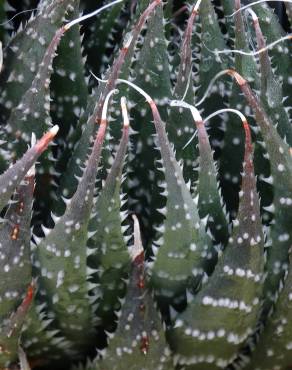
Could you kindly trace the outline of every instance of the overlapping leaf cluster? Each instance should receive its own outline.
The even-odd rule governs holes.
[[[3,64],[0,76],[0,145],[0,369],[145,369],[256,369],[260,370],[285,369],[292,365],[292,302],[291,279],[292,172],[291,79],[291,42],[270,7],[262,2],[242,10],[240,0],[192,0],[187,4],[178,0],[133,0],[117,2],[80,26],[69,21],[94,9],[88,0],[40,0],[31,17],[5,22],[18,12],[3,0],[0,4],[0,36],[3,47]],[[287,17],[291,22],[291,3],[285,2]],[[26,0],[18,10],[28,9],[34,3]],[[110,1],[98,1],[96,7],[110,5]],[[21,24],[15,34],[10,24]],[[98,83],[90,71],[102,78]]]

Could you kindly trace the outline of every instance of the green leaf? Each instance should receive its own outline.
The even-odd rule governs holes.
[[[250,82],[254,82],[255,86],[259,86],[259,80],[257,72],[257,68],[255,59],[253,56],[241,55],[237,53],[235,55],[235,67],[238,72],[245,78]],[[241,50],[246,52],[250,52],[248,34],[246,31],[243,19],[242,12],[240,11],[234,16],[235,32],[235,44],[234,46],[236,50]],[[238,10],[241,6],[241,0],[235,0],[234,11]]]
[[[238,214],[229,243],[215,268],[214,272],[198,294],[189,303],[185,311],[177,316],[174,327],[169,334],[176,356],[177,362],[191,369],[209,370],[224,368],[233,362],[239,349],[243,345],[250,334],[254,331],[260,309],[259,300],[263,290],[264,264],[264,238],[260,216],[259,200],[256,190],[256,182],[253,165],[251,139],[247,130],[247,137],[244,162],[241,196]]]
[[[244,153],[244,149],[243,130],[235,123],[233,118],[228,116],[226,122],[224,122],[224,137],[222,145],[222,151],[220,155],[220,178],[223,190],[222,193],[226,203],[227,209],[234,219],[239,203],[238,194],[240,187],[241,169],[241,165]],[[260,88],[260,81],[257,69],[256,59],[252,56],[242,55],[236,53],[234,62],[235,68],[244,78],[251,82],[253,86]],[[242,12],[238,12],[233,17],[227,19],[233,21],[235,41],[234,39],[234,49],[250,52],[250,35],[247,31]],[[229,107],[235,107],[243,112],[248,112],[245,101],[240,95],[240,90],[236,84],[232,84],[230,95],[228,101]],[[241,2],[237,0],[224,5],[230,9],[229,15],[241,7]],[[255,148],[255,157],[258,156],[257,146]],[[265,163],[260,156],[261,164]],[[254,120],[249,118],[252,125]],[[235,150],[238,155],[234,156]],[[265,172],[260,168],[261,173]]]
[[[68,132],[76,126],[76,122],[82,110],[85,109],[88,98],[88,89],[86,80],[84,74],[84,63],[82,53],[81,40],[78,25],[67,31],[66,37],[62,39],[58,48],[58,54],[54,60],[53,67],[55,72],[52,76],[51,89],[51,97],[54,101],[51,108],[52,118],[56,122],[61,121],[62,123],[60,134],[64,140],[67,136]],[[76,2],[74,11],[70,12],[67,18],[69,20],[78,18],[79,14],[79,1]],[[64,143],[66,148],[66,143]]]
[[[48,4],[40,4],[37,13],[28,22],[23,29],[21,28],[11,40],[8,46],[8,51],[5,60],[5,70],[1,76],[1,83],[5,82],[2,91],[1,99],[2,111],[2,119],[7,119],[10,113],[11,108],[18,105],[23,95],[31,86],[32,82],[35,77],[38,68],[41,63],[47,49],[56,32],[61,26],[67,11],[75,6],[77,0],[66,0],[62,1],[52,1]]]
[[[291,265],[289,268],[288,276],[284,283],[284,288],[280,291],[275,310],[268,321],[260,336],[248,365],[248,366],[243,369],[250,370],[269,370],[273,368],[288,369],[291,365],[291,341],[292,319],[291,315],[292,309],[292,293],[291,289],[292,283]]]
[[[205,0],[201,2],[199,10],[200,19],[202,28],[201,33],[201,41],[202,45],[199,69],[199,78],[200,90],[204,94],[207,88],[210,81],[214,75],[223,69],[227,68],[229,63],[229,59],[222,55],[214,58],[214,53],[211,51],[226,49],[226,45],[218,23],[217,16],[215,12],[214,8],[210,0]]]
[[[279,287],[279,283],[287,268],[288,258],[288,254],[291,244],[291,232],[292,214],[291,210],[292,204],[291,200],[292,188],[292,167],[291,150],[287,144],[281,138],[263,108],[256,95],[254,94],[249,85],[240,75],[235,72],[229,72],[234,76],[244,95],[254,112],[256,121],[261,130],[261,134],[265,143],[265,148],[268,154],[271,167],[271,178],[267,180],[273,183],[274,193],[274,199],[269,209],[274,212],[273,222],[270,227],[269,233],[270,241],[266,244],[270,245],[267,252],[267,267],[268,275],[265,284],[265,292],[266,296],[265,311],[268,311],[275,300]]]
[[[66,342],[63,337],[60,336],[58,330],[55,330],[52,326],[52,319],[50,319],[46,316],[47,308],[46,303],[40,304],[34,301],[23,325],[21,337],[21,344],[32,363],[38,363],[39,365],[43,365],[55,363],[62,360],[63,366],[65,362],[70,360],[66,357],[69,351],[70,343]]]
[[[127,293],[119,316],[117,331],[113,334],[109,334],[109,346],[106,351],[101,360],[97,360],[95,369],[114,369],[124,370],[129,369],[133,370],[172,369],[170,361],[170,351],[166,343],[160,317],[157,313],[151,293],[146,287],[144,253],[140,233],[138,221],[134,217],[134,245],[130,248],[131,260],[131,270]]]
[[[17,357],[18,344],[21,327],[32,297],[28,297],[26,292],[32,278],[31,270],[30,249],[30,226],[34,184],[34,177],[32,173],[25,177],[23,182],[18,188],[13,198],[13,202],[8,209],[0,226],[0,246],[1,256],[0,269],[1,273],[0,282],[0,299],[1,303],[0,308],[0,345],[2,349],[0,356],[0,366],[7,366],[7,362],[15,360]],[[22,306],[23,312],[18,307]]]
[[[16,361],[18,352],[19,343],[19,339],[22,327],[25,320],[29,311],[34,295],[34,285],[32,282],[28,287],[26,292],[22,301],[8,319],[1,322],[0,341],[1,348],[0,359],[0,364],[1,368],[6,368],[10,365],[12,361]]]
[[[89,224],[89,232],[94,233],[88,243],[90,256],[88,262],[91,269],[98,269],[98,274],[92,274],[89,279],[94,283],[98,282],[97,315],[101,320],[103,327],[107,330],[113,330],[113,325],[115,318],[115,311],[120,308],[119,297],[123,296],[125,292],[125,282],[123,281],[127,276],[129,268],[129,257],[127,251],[126,243],[124,239],[122,228],[126,228],[125,226],[121,226],[126,216],[121,210],[123,201],[121,191],[122,174],[123,166],[128,144],[129,127],[124,127],[123,134],[115,159],[108,176],[93,208],[93,216]]]
[[[1,322],[13,312],[14,308],[18,305],[20,300],[31,280],[30,244],[30,232],[31,212],[33,195],[34,181],[34,175],[24,177],[23,184],[19,186],[13,198],[13,202],[8,209],[0,225],[1,255],[1,272],[0,295],[1,299],[0,314]]]
[[[287,142],[291,147],[292,143],[292,133],[291,124],[288,112],[285,108],[284,103],[281,79],[281,76],[274,74],[273,67],[267,50],[259,56],[261,77],[261,93],[260,95],[265,109],[270,119],[276,127],[281,137],[286,139]],[[259,51],[267,46],[261,26],[257,23],[253,26],[255,27],[258,47]],[[273,19],[272,13],[270,16]],[[279,36],[280,39],[281,34]]]
[[[56,49],[65,30],[61,29],[56,32],[56,33],[47,49],[38,69],[37,68],[37,73],[29,89],[22,96],[18,105],[12,109],[9,119],[6,126],[8,144],[7,147],[10,151],[11,158],[14,158],[22,155],[31,139],[31,134],[34,133],[39,139],[43,134],[51,125],[51,121],[49,112],[50,106],[50,101],[49,86],[52,69],[52,64]]]
[[[122,23],[120,18],[123,14],[124,1],[108,9],[104,16],[97,19],[89,26],[88,34],[84,41],[84,47],[86,51],[87,61],[92,71],[96,74],[98,74],[106,68],[108,64],[111,65],[113,61],[114,52],[114,48],[117,43],[118,36],[122,33],[123,29]],[[104,3],[110,3],[110,0],[108,0]]]
[[[291,68],[291,55],[292,49],[290,40],[285,40],[280,44],[276,47],[272,48],[269,52],[272,59],[272,64],[277,66],[277,74],[280,79],[282,86],[284,96],[289,95],[291,91],[291,86],[289,82],[288,78]],[[270,7],[265,4],[256,4],[253,8],[259,18],[260,26],[266,39],[266,43],[269,44],[279,39],[285,35],[285,33],[281,25],[277,16]],[[281,63],[275,63],[275,61],[278,61],[281,60]],[[286,3],[286,7],[290,5]]]
[[[20,160],[19,160],[2,174],[0,177],[0,189],[1,193],[0,200],[0,211],[8,204],[9,200],[12,195],[14,191],[19,185],[29,170],[35,163],[39,157],[47,148],[49,144],[53,139],[58,131],[58,127],[54,126],[48,133],[44,134],[42,138],[30,149],[29,148]]]
[[[35,264],[39,271],[40,293],[45,296],[49,308],[55,318],[57,327],[62,330],[62,334],[70,341],[72,346],[80,351],[81,348],[86,349],[91,346],[94,336],[94,322],[92,309],[88,294],[87,273],[86,258],[87,260],[86,245],[88,238],[87,229],[90,216],[92,210],[96,175],[106,129],[107,123],[103,120],[99,127],[91,153],[75,194],[67,203],[67,207],[63,216],[56,221],[54,229],[44,229],[45,237],[39,244],[35,252]],[[87,334],[84,338],[80,334],[82,330],[86,330]]]
[[[199,214],[201,219],[207,217],[207,227],[210,231],[215,243],[220,245],[224,248],[227,244],[228,238],[228,223],[226,213],[225,213],[223,201],[221,197],[221,191],[217,179],[217,170],[208,136],[204,123],[200,121],[197,125],[199,144],[199,150],[200,154],[199,161],[199,178],[197,192],[199,196],[198,203]]]
[[[101,115],[104,98],[115,85],[118,77],[128,78],[130,73],[129,68],[131,64],[137,39],[146,21],[147,17],[151,15],[156,6],[158,5],[156,1],[153,1],[141,15],[137,23],[133,28],[131,35],[127,34],[124,41],[124,45],[118,53],[116,58],[111,68],[106,74],[106,78],[108,78],[107,84],[100,84],[98,88],[88,100],[87,107],[78,124],[77,144],[68,163],[66,170],[61,178],[59,194],[70,197],[74,194],[78,183],[76,179],[71,179],[71,174],[78,176],[80,176],[80,165],[83,165],[89,150],[91,138],[96,130],[96,122],[99,122]]]
[[[163,206],[163,200],[159,193],[158,185],[161,177],[155,165],[155,161],[160,158],[158,153],[153,150],[154,142],[152,136],[155,132],[151,121],[152,117],[148,106],[142,98],[134,92],[129,92],[130,99],[135,105],[132,110],[133,120],[133,129],[138,132],[131,140],[131,149],[129,157],[128,193],[129,197],[129,207],[131,211],[138,215],[142,226],[146,249],[149,253],[151,243],[156,233],[153,225],[161,223],[161,217],[155,209]],[[142,47],[137,51],[137,60],[134,66],[135,84],[150,94],[159,103],[163,117],[167,117],[166,102],[171,95],[171,86],[167,47],[164,31],[164,18],[162,5],[158,5],[150,19],[148,21],[146,34],[141,40]]]
[[[158,139],[157,142],[162,158],[162,167],[165,177],[165,186],[166,206],[162,211],[166,216],[164,223],[160,228],[161,236],[159,240],[154,244],[159,247],[151,273],[151,284],[153,287],[156,295],[169,304],[177,304],[183,302],[187,288],[195,289],[203,276],[204,272],[208,267],[212,269],[212,259],[215,253],[210,239],[206,233],[205,228],[198,215],[198,209],[183,178],[182,170],[177,162],[173,151],[168,140],[165,128],[154,102],[150,103],[153,113],[154,121]]]
[[[188,182],[189,178],[193,184],[197,178],[197,173],[194,169],[198,155],[196,148],[197,141],[195,137],[195,143],[191,146],[184,147],[189,138],[195,131],[195,127],[189,114],[184,111],[177,112],[176,110],[171,110],[167,124],[167,131],[170,142],[173,143],[176,151],[176,156],[180,161],[182,158],[184,165],[184,177]],[[197,12],[192,10],[183,36],[179,54],[181,56],[177,74],[175,87],[173,93],[173,99],[181,100],[182,99],[191,104],[195,101],[195,94],[192,81],[196,78],[195,77],[192,71],[192,33]]]

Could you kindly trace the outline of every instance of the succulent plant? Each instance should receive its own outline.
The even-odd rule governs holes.
[[[0,369],[151,370],[212,370],[216,369],[285,370],[292,367],[292,270],[290,262],[292,231],[292,196],[291,55],[291,0],[280,2],[287,16],[279,18],[266,1],[214,0],[192,0],[187,3],[179,0],[123,0],[91,2],[87,0],[48,0],[15,2],[2,0],[0,4],[0,140]]]

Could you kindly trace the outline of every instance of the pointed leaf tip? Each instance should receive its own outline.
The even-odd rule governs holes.
[[[41,153],[47,148],[49,144],[54,138],[58,132],[59,130],[59,126],[57,125],[55,125],[36,143],[35,148],[37,152]]]
[[[134,213],[132,216],[134,223],[134,244],[129,248],[129,252],[132,260],[134,262],[137,258],[138,257],[143,254],[143,259],[144,257],[144,251],[142,243],[140,228],[139,222],[137,217]]]

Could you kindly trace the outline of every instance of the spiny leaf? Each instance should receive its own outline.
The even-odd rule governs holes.
[[[54,126],[48,133],[44,134],[42,138],[30,149],[29,148],[20,160],[19,160],[2,174],[0,177],[0,189],[1,193],[0,200],[0,211],[8,204],[9,200],[15,189],[21,182],[28,171],[34,164],[38,158],[46,149],[57,133],[58,131],[58,126]]]
[[[144,254],[138,221],[134,215],[134,245],[130,248],[131,262],[131,270],[127,293],[123,304],[118,322],[118,327],[115,333],[110,335],[109,346],[102,360],[97,361],[95,369],[133,370],[172,369],[169,358],[170,352],[165,341],[161,320],[156,310],[151,294],[147,289],[145,285],[145,269]]]
[[[34,178],[33,171],[25,177],[23,182],[17,189],[16,193],[13,198],[13,202],[8,209],[0,226],[0,252],[1,258],[0,269],[1,273],[0,284],[0,318],[1,322],[0,327],[0,347],[2,347],[2,351],[0,351],[0,366],[5,366],[8,360],[11,362],[17,358],[17,350],[20,331],[24,318],[27,313],[28,308],[33,295],[32,291],[26,292],[31,280],[30,240],[30,227],[34,182]]]
[[[202,1],[199,10],[199,14],[202,27],[200,38],[201,48],[201,52],[199,56],[198,73],[199,79],[197,83],[199,86],[198,95],[200,98],[205,91],[212,77],[226,66],[231,65],[232,61],[228,55],[220,54],[219,58],[213,53],[219,50],[228,49],[226,42],[222,33],[217,19],[217,15],[211,1]],[[216,86],[216,93],[206,101],[203,107],[205,115],[210,114],[222,107],[222,97],[230,94],[231,86],[224,81]],[[211,144],[215,150],[219,148],[220,155],[222,150],[231,153],[225,149],[226,141],[225,139],[223,147],[223,131],[225,122],[222,119],[208,130]],[[228,207],[228,198],[225,198],[225,193],[223,191],[222,195]],[[233,130],[233,124],[227,126],[227,130]],[[225,156],[223,152],[221,157],[224,161]],[[228,159],[225,162],[233,164]],[[234,194],[232,194],[230,198],[234,199]],[[222,172],[220,168],[220,178]],[[241,159],[238,164],[240,167]],[[216,143],[216,147],[212,145]]]
[[[102,189],[93,208],[93,215],[89,225],[89,232],[94,234],[88,243],[90,256],[89,259],[89,266],[99,270],[97,276],[93,273],[89,280],[98,283],[98,302],[97,314],[106,330],[113,330],[113,325],[115,318],[114,312],[121,307],[118,298],[123,296],[125,289],[125,284],[123,280],[127,275],[129,262],[129,258],[122,230],[123,226],[124,216],[120,212],[122,205],[121,185],[122,179],[121,179],[124,162],[128,144],[129,129],[128,122],[126,122],[120,144],[113,164]],[[129,118],[125,117],[126,121]]]
[[[36,15],[30,19],[23,29],[20,29],[18,33],[13,37],[9,44],[8,51],[5,61],[5,70],[2,76],[2,83],[5,78],[5,84],[2,91],[1,104],[5,110],[2,109],[2,117],[7,119],[11,108],[18,105],[22,96],[30,87],[35,76],[37,69],[40,64],[49,45],[56,31],[60,28],[67,10],[73,8],[77,0],[62,0],[60,1],[54,1],[49,4],[40,5]]]
[[[17,308],[10,316],[9,318],[1,322],[0,341],[0,364],[1,368],[7,368],[11,362],[17,359],[19,337],[21,329],[30,308],[31,303],[33,299],[34,293],[34,283],[30,284],[24,297],[21,303]]]
[[[114,53],[112,52],[114,48],[116,40],[116,35],[117,29],[121,34],[122,30],[122,26],[118,23],[122,23],[120,18],[124,4],[122,1],[115,6],[109,9],[109,11],[102,17],[97,19],[88,27],[89,29],[87,37],[85,39],[84,46],[86,51],[87,59],[89,65],[91,69],[95,74],[99,74],[104,71],[108,64],[112,64]],[[110,2],[109,0],[106,2]]]
[[[173,151],[168,140],[164,125],[161,119],[157,108],[152,99],[149,101],[152,111],[158,138],[158,143],[162,159],[162,168],[165,174],[165,183],[166,205],[164,212],[166,214],[166,218],[161,229],[161,238],[156,243],[160,247],[156,256],[153,268],[151,270],[151,285],[154,287],[156,295],[169,303],[175,304],[179,303],[183,300],[187,288],[195,289],[200,281],[204,272],[213,257],[214,253],[210,240],[205,231],[204,226],[200,220],[197,207],[187,186],[184,181],[181,168],[177,162]]]
[[[21,343],[27,354],[31,362],[40,365],[45,365],[49,362],[54,363],[62,359],[63,365],[68,359],[66,356],[68,352],[69,343],[65,341],[63,337],[60,336],[58,330],[52,329],[52,320],[46,317],[47,308],[45,303],[43,304],[38,304],[34,301],[23,325],[21,337]]]
[[[238,194],[240,187],[240,170],[244,152],[243,130],[233,123],[233,117],[228,116],[225,125],[222,152],[220,156],[220,175],[223,192],[223,196],[226,201],[227,208],[233,218],[236,214],[238,206]],[[255,86],[259,89],[260,83],[259,76],[257,72],[257,65],[254,57],[250,56],[235,54],[234,66],[236,66],[236,70]],[[249,52],[249,36],[247,32],[242,13],[238,12],[233,18],[234,22],[234,32],[235,36],[234,45],[234,49]],[[245,100],[240,96],[240,90],[236,84],[232,85],[229,101],[229,106],[234,107],[238,107],[246,104]],[[228,4],[231,8],[232,12],[240,8],[241,4],[240,0],[231,1],[232,5]],[[233,154],[235,150],[238,154],[236,157]],[[252,123],[252,119],[249,121]]]
[[[229,64],[228,58],[224,57],[214,58],[214,55],[211,51],[218,49],[221,50],[227,48],[217,20],[217,16],[215,12],[214,8],[210,0],[203,0],[200,6],[199,10],[200,20],[202,24],[201,38],[202,48],[201,52],[201,56],[199,70],[199,77],[200,91],[205,91],[212,77],[225,66]]]
[[[184,177],[187,181],[191,179],[192,183],[196,180],[197,174],[194,169],[198,155],[195,144],[186,148],[184,146],[190,136],[194,131],[194,126],[189,114],[185,111],[181,112],[177,112],[176,110],[171,110],[167,124],[167,130],[170,142],[174,144],[177,158],[184,160]],[[192,57],[192,33],[197,12],[195,5],[190,15],[188,21],[184,34],[179,55],[181,56],[178,72],[176,78],[176,83],[173,94],[173,99],[183,99],[188,103],[193,104],[195,97],[193,86]]]
[[[88,89],[86,80],[84,74],[84,63],[82,54],[81,40],[78,25],[69,30],[64,38],[62,39],[58,48],[58,54],[55,59],[53,64],[53,68],[55,72],[52,77],[51,88],[52,92],[51,96],[54,102],[52,105],[51,111],[53,115],[53,121],[62,121],[62,125],[60,134],[64,138],[66,138],[69,130],[76,126],[76,121],[83,109],[85,109],[88,96]],[[69,19],[76,19],[79,15],[79,2],[77,0],[74,11],[69,13]]]
[[[228,224],[227,217],[225,213],[219,187],[217,180],[217,171],[205,124],[198,110],[193,106],[184,102],[178,101],[171,101],[171,106],[177,106],[183,108],[189,108],[193,117],[193,125],[197,128],[199,145],[199,178],[197,187],[195,191],[198,196],[198,207],[199,215],[201,219],[207,218],[206,224],[206,228],[209,229],[216,245],[221,245],[222,248],[227,244],[228,236]]]
[[[289,75],[289,71],[291,70],[291,53],[292,49],[290,40],[286,40],[276,47],[271,49],[269,53],[272,59],[273,68],[275,65],[275,61],[281,60],[281,63],[277,63],[276,74],[280,78],[282,85],[283,92],[284,96],[289,95],[291,91],[291,85],[289,84],[289,80],[285,76]],[[270,7],[263,3],[254,6],[253,8],[259,18],[260,26],[265,36],[266,42],[268,44],[280,39],[285,34],[277,16]],[[291,4],[286,3],[286,6],[291,7]]]
[[[96,127],[95,123],[99,121],[101,116],[102,108],[105,97],[116,84],[116,80],[124,70],[126,74],[125,78],[129,78],[129,68],[133,55],[136,42],[139,35],[146,21],[158,4],[160,4],[161,0],[153,0],[140,17],[137,23],[134,27],[130,35],[126,35],[123,46],[119,52],[112,66],[106,75],[108,79],[107,85],[100,84],[97,90],[90,98],[85,112],[81,118],[81,122],[77,125],[81,127],[85,124],[82,134],[75,148],[66,170],[62,177],[60,187],[60,194],[70,197],[74,194],[77,186],[77,181],[72,180],[70,176],[73,172],[76,176],[80,176],[80,167],[84,162],[90,146],[90,140],[95,131]]]
[[[34,184],[34,176],[30,175],[25,177],[23,184],[19,186],[13,198],[13,202],[8,209],[0,225],[0,241],[1,261],[0,266],[1,270],[0,297],[1,302],[0,311],[0,315],[1,321],[11,314],[17,304],[19,304],[19,299],[23,294],[29,284],[31,277],[30,246],[30,229],[31,213]]]
[[[269,55],[267,51],[260,54],[259,58],[261,69],[261,99],[264,105],[265,110],[272,122],[274,122],[281,137],[286,139],[288,144],[292,146],[292,131],[291,124],[288,113],[285,109],[284,104],[282,88],[282,85],[278,76],[274,73]],[[265,49],[267,45],[257,16],[254,12],[253,15],[253,21],[257,38],[258,49]]]
[[[142,227],[146,231],[142,234],[146,237],[145,245],[149,253],[149,246],[155,235],[154,225],[160,223],[161,217],[157,212],[156,209],[163,205],[163,199],[161,199],[157,185],[161,177],[158,172],[155,165],[155,160],[159,159],[159,155],[153,151],[153,135],[155,131],[150,123],[151,119],[151,115],[148,105],[134,92],[130,92],[130,99],[136,104],[132,110],[133,116],[133,129],[139,133],[131,138],[131,149],[129,157],[129,186],[129,206],[130,210],[139,215]],[[137,61],[133,72],[136,76],[135,83],[153,96],[161,107],[163,117],[167,117],[167,113],[165,103],[171,92],[170,75],[167,50],[167,45],[164,33],[164,25],[163,10],[160,4],[147,24],[147,31],[142,43],[142,47],[137,53]]]
[[[256,62],[253,56],[235,54],[235,66],[236,70],[244,76],[249,81],[254,82],[255,86],[259,86],[259,77],[257,73]],[[248,34],[245,30],[245,26],[243,20],[242,13],[238,12],[234,17],[235,31],[235,44],[234,46],[236,50],[240,50],[248,52],[250,51],[249,46]],[[235,0],[234,5],[234,11],[238,10],[241,6],[241,0]]]
[[[265,144],[266,150],[269,156],[274,190],[274,199],[270,209],[274,211],[273,223],[270,227],[270,233],[271,245],[268,249],[268,256],[267,265],[268,275],[265,286],[267,295],[266,310],[270,308],[271,302],[275,301],[275,295],[279,287],[279,283],[287,267],[288,259],[288,252],[291,245],[291,231],[292,215],[291,208],[292,204],[291,200],[292,188],[292,167],[291,150],[287,144],[282,140],[263,108],[256,95],[254,94],[246,80],[236,72],[230,70],[228,73],[235,77],[236,81],[239,85],[245,97],[249,103],[255,114],[256,121],[260,128]]]
[[[40,286],[46,296],[49,308],[56,316],[57,327],[62,328],[62,332],[67,339],[72,342],[72,346],[76,348],[86,348],[92,344],[93,336],[93,315],[92,308],[89,303],[87,283],[86,258],[87,229],[93,203],[96,174],[107,124],[104,114],[101,121],[89,159],[75,194],[67,203],[65,214],[57,221],[53,230],[44,230],[46,237],[40,242],[35,253],[36,264],[40,271]],[[86,338],[79,335],[83,329],[87,331]],[[108,104],[109,95],[105,103]]]
[[[276,127],[278,132],[282,138],[286,138],[291,143],[292,134],[288,111],[285,107],[283,98],[281,77],[278,75],[279,71],[274,71],[272,64],[272,60],[269,56],[272,50],[268,53],[267,49],[259,55],[260,69],[260,98],[265,110],[269,116],[271,122],[273,122]],[[271,175],[269,163],[265,157],[265,150],[258,144],[255,161],[255,167],[258,173],[260,187],[259,188],[261,196],[261,204],[263,208],[263,219],[269,221],[271,218],[270,214],[265,210],[265,206],[269,205],[272,202],[271,185],[263,180]],[[261,28],[261,24],[268,22],[275,18],[273,14],[268,9],[260,8],[258,10],[261,15],[261,20],[259,23],[259,19],[256,13],[251,9],[248,10],[252,16],[253,22],[253,26],[255,30],[258,50],[264,50],[266,47],[266,42]],[[261,137],[257,135],[258,141],[262,141]]]
[[[264,241],[260,216],[259,200],[256,190],[256,181],[254,173],[252,158],[252,144],[247,122],[245,122],[246,138],[245,156],[243,165],[242,188],[238,214],[229,243],[219,261],[212,276],[188,305],[185,311],[178,315],[173,328],[170,332],[170,337],[177,355],[177,362],[187,368],[204,370],[224,368],[234,360],[238,350],[255,328],[256,321],[259,313],[259,298],[263,289],[263,281],[264,263],[263,259]]]
[[[228,226],[227,217],[223,209],[223,204],[217,179],[217,169],[213,158],[213,154],[204,122],[196,122],[198,132],[199,148],[200,157],[199,158],[199,176],[197,192],[199,196],[198,203],[199,214],[201,219],[208,217],[207,222],[207,226],[211,233],[216,244],[220,244],[224,247],[226,246],[228,238]]]
[[[20,101],[19,105],[12,109],[10,117],[7,123],[6,129],[8,134],[8,148],[10,151],[13,158],[23,154],[27,144],[30,140],[31,134],[34,132],[39,139],[51,124],[49,113],[50,104],[49,85],[52,68],[52,64],[56,49],[64,32],[64,28],[60,28],[56,33],[46,51],[36,75],[30,87],[24,94]]]
[[[291,289],[292,283],[291,265],[289,268],[288,276],[284,283],[284,288],[280,291],[275,310],[269,319],[261,334],[258,342],[252,354],[250,362],[248,366],[243,368],[247,370],[267,370],[279,368],[280,369],[288,369],[291,365],[291,351],[292,343],[291,338],[292,324],[292,319],[291,315],[292,309],[292,293]]]

